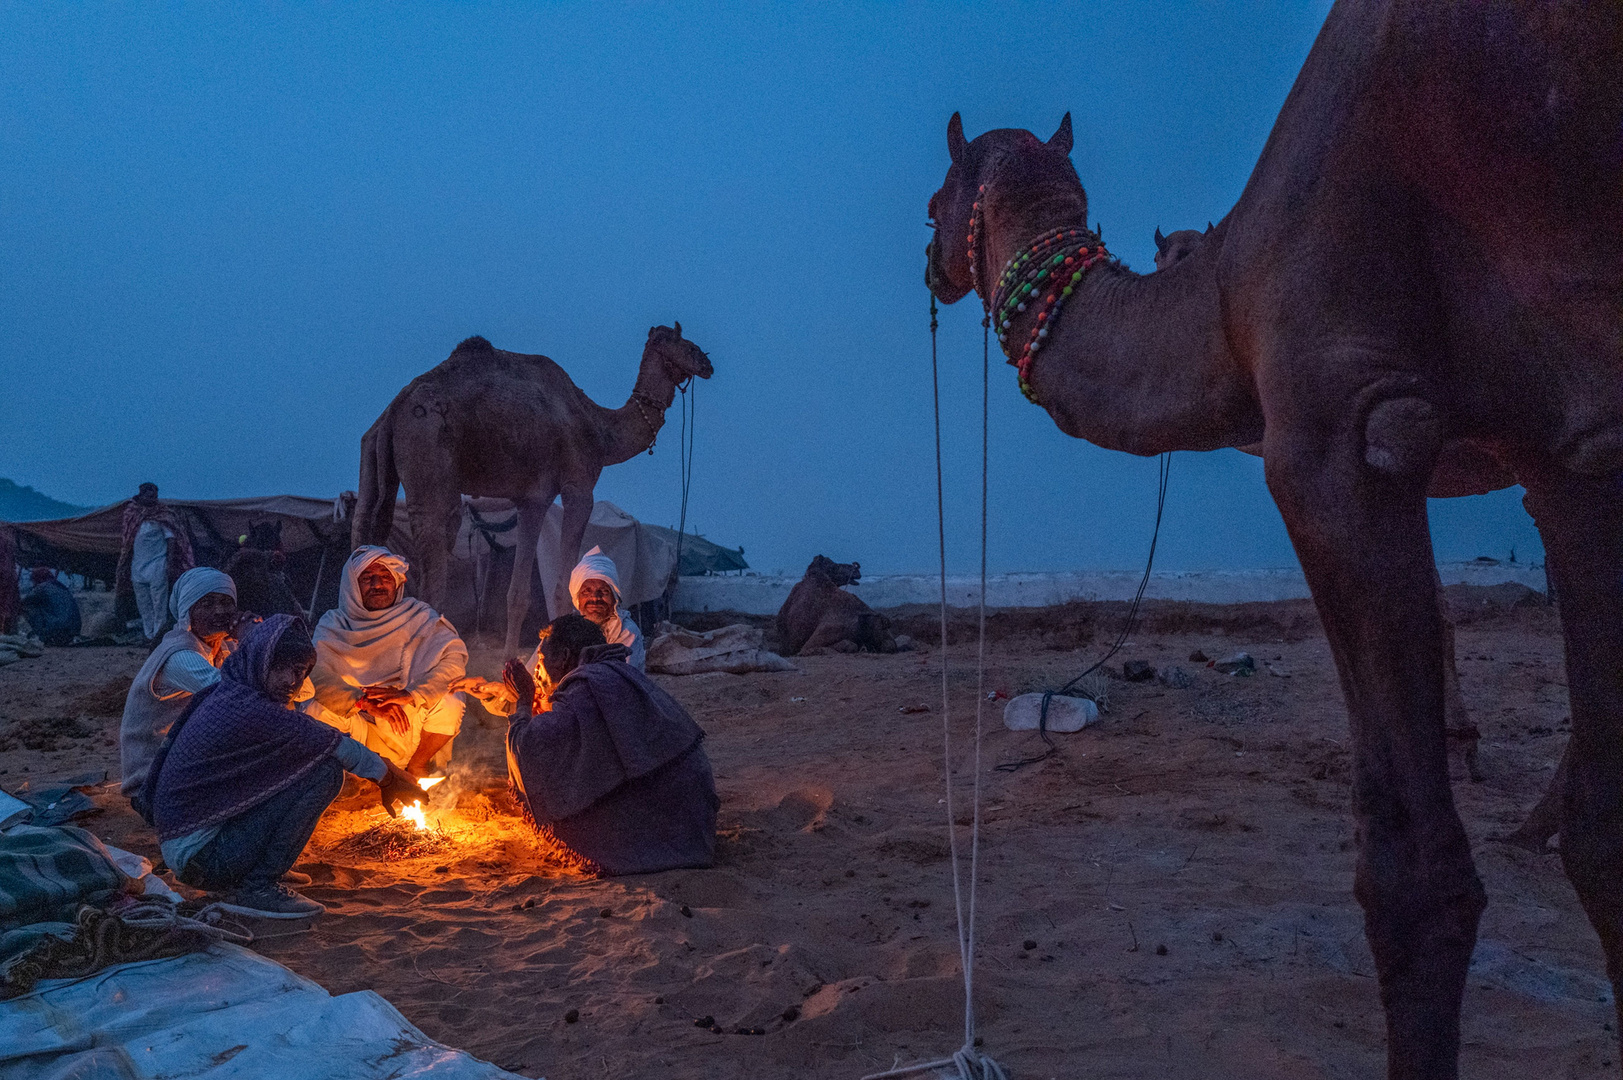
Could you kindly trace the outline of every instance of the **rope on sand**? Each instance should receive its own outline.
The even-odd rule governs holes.
[[[985,673],[989,437],[989,317],[983,320],[983,387],[980,582],[978,625],[978,662],[975,737],[973,759],[973,802],[969,864],[968,908],[965,912],[952,781],[952,748],[947,653],[947,602],[944,497],[937,347],[938,309],[931,293],[931,351],[938,508],[938,541],[940,578],[941,684],[947,821],[959,946],[964,982],[964,1043],[952,1056],[869,1075],[862,1080],[880,1080],[938,1070],[957,1080],[1007,1080],[1007,1073],[995,1060],[976,1049],[973,989],[979,829],[981,818],[981,749],[985,700]]]
[[[222,926],[219,912],[204,908],[191,917],[181,915],[169,901],[141,901],[117,906],[116,912],[80,904],[71,933],[66,939],[49,934],[7,965],[0,977],[0,1000],[27,994],[42,980],[85,978],[114,965],[165,958],[196,951],[222,939],[246,943],[252,937]]]

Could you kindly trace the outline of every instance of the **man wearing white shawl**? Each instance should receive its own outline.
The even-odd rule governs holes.
[[[224,661],[244,623],[253,619],[237,611],[235,583],[227,574],[209,567],[193,567],[178,577],[169,593],[169,611],[176,623],[145,661],[128,692],[120,728],[121,790],[127,797],[140,793],[153,758],[168,731],[196,693],[220,681],[219,665]]]
[[[609,644],[623,644],[630,650],[629,663],[640,671],[645,669],[646,651],[640,629],[627,613],[620,608],[621,598],[616,564],[595,545],[571,571],[569,586],[570,596],[578,612],[599,626]],[[531,671],[536,666],[532,658]]]
[[[450,685],[465,674],[468,651],[452,625],[425,602],[402,595],[409,562],[380,546],[358,547],[345,564],[338,607],[323,615],[312,638],[318,656],[311,678],[316,694],[305,710],[418,777],[450,759],[451,741],[459,730],[465,706]]]

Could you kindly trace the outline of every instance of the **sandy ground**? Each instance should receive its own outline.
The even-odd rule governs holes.
[[[388,861],[344,852],[382,816],[362,793],[334,804],[301,863],[330,912],[308,934],[261,943],[263,952],[336,992],[375,988],[429,1035],[527,1075],[566,1080],[606,1077],[855,1077],[961,1043],[961,996],[942,796],[939,652],[806,658],[799,673],[661,678],[705,727],[723,802],[717,867],[610,881],[582,879],[535,843],[502,795],[500,728],[470,721],[458,746],[463,769],[456,808],[433,814],[448,831],[445,851]],[[1380,1076],[1384,1060],[1381,1010],[1354,899],[1345,716],[1326,645],[1302,605],[1277,605],[1274,613],[1223,624],[1161,618],[1119,657],[1182,666],[1195,677],[1190,689],[1116,682],[1102,724],[1059,740],[1059,754],[1017,772],[984,772],[976,994],[984,1045],[1017,1077],[1319,1078]],[[1457,782],[1456,794],[1490,898],[1465,1005],[1462,1074],[1482,1078],[1616,1077],[1617,1048],[1601,953],[1554,855],[1533,855],[1486,839],[1516,823],[1548,781],[1565,737],[1566,691],[1553,612],[1534,607],[1474,620],[1458,634],[1465,696],[1483,730],[1484,783]],[[116,711],[139,651],[71,648],[0,669],[0,786],[117,770]],[[988,688],[1007,693],[1057,684],[1097,653],[1058,633],[1013,630],[991,645]],[[113,791],[84,823],[117,844],[155,856],[153,840]],[[974,724],[975,646],[955,643],[948,654],[959,746]],[[1285,674],[1230,678],[1186,662],[1196,647],[1214,656],[1243,648]],[[987,766],[1040,750],[1036,736],[1002,730],[1000,703],[988,710]]]

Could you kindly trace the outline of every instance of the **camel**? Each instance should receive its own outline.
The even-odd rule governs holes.
[[[1459,765],[1458,773],[1476,782],[1484,780],[1479,761],[1480,730],[1471,719],[1463,698],[1458,674],[1454,624],[1445,601],[1440,594],[1439,603],[1443,618],[1445,729],[1450,752],[1450,777],[1455,777],[1454,763],[1457,757]],[[1163,237],[1158,227],[1154,235],[1157,251],[1153,261],[1157,271],[1165,270],[1191,255],[1214,226],[1209,222],[1205,233],[1190,229],[1178,230]],[[1428,491],[1428,497],[1454,497],[1475,491],[1462,492],[1439,486],[1435,474]],[[1498,487],[1508,486],[1515,480],[1507,474],[1493,476],[1491,481]],[[1237,448],[1248,454],[1261,457],[1263,449],[1261,443]],[[1541,848],[1548,834],[1537,843]],[[1436,587],[1442,588],[1439,576]]]
[[[1172,234],[1164,236],[1158,227],[1153,236],[1158,252],[1154,258],[1154,264],[1157,270],[1164,270],[1191,255],[1205,237],[1215,227],[1209,222],[1205,234],[1193,229],[1176,230]]]
[[[461,494],[507,498],[518,506],[515,559],[507,600],[506,655],[521,652],[520,635],[528,611],[537,540],[546,509],[562,495],[561,544],[570,560],[578,556],[591,511],[595,484],[603,468],[651,451],[678,388],[694,376],[709,379],[714,372],[707,354],[682,335],[681,324],[651,327],[630,399],[617,410],[595,404],[550,357],[499,350],[479,336],[461,342],[446,361],[415,379],[398,394],[362,439],[359,501],[351,523],[353,544],[384,543],[391,526],[398,487],[404,487],[423,597],[436,608],[444,601],[448,557],[462,518]],[[546,597],[551,612],[571,611],[567,591]]]
[[[1457,1077],[1461,997],[1485,897],[1448,781],[1444,728],[1444,634],[1425,510],[1428,485],[1496,486],[1513,474],[1542,535],[1563,624],[1572,719],[1561,828],[1562,863],[1602,944],[1618,1001],[1623,995],[1623,603],[1623,83],[1623,5],[1439,5],[1425,0],[1337,0],[1312,48],[1239,201],[1186,260],[1144,276],[1111,261],[1088,228],[1088,200],[1072,163],[1069,115],[1047,142],[1022,129],[997,129],[968,142],[957,114],[948,124],[949,170],[932,201],[927,283],[945,303],[978,291],[1029,394],[1068,435],[1136,454],[1262,445],[1267,480],[1306,575],[1343,683],[1352,739],[1357,886],[1386,1016],[1388,1076],[1413,1080]]]
[[[776,624],[781,653],[786,656],[819,654],[830,651],[845,653],[864,651],[891,653],[898,651],[888,618],[874,611],[860,598],[844,590],[843,586],[857,583],[860,578],[860,563],[838,564],[819,554],[810,563],[803,579],[794,586],[778,614]]]

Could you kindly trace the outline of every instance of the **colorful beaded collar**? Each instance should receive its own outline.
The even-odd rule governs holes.
[[[983,302],[1008,362],[1017,368],[1019,387],[1027,399],[1039,405],[1030,381],[1030,373],[1036,354],[1042,350],[1064,304],[1089,269],[1112,258],[1097,234],[1081,226],[1062,226],[1041,234],[1027,248],[1012,258],[1006,266],[990,299],[982,292]],[[969,236],[969,263],[972,281],[979,292],[978,254],[986,187],[983,183],[973,206]],[[1012,351],[1009,336],[1013,317],[1037,306],[1037,315],[1018,353]]]

